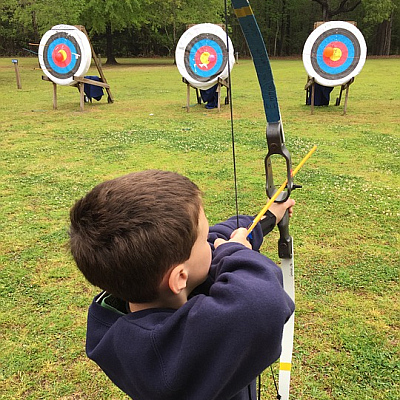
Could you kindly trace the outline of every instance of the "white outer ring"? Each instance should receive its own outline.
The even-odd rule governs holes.
[[[191,40],[200,34],[207,33],[213,34],[219,37],[226,46],[226,42],[227,34],[220,26],[209,23],[204,23],[202,24],[194,25],[183,33],[178,42],[176,48],[175,57],[178,69],[183,78],[184,78],[194,87],[204,90],[208,89],[215,85],[218,81],[218,78],[225,79],[229,76],[229,73],[232,69],[235,62],[234,53],[234,49],[231,41],[228,35],[229,60],[224,69],[219,75],[208,81],[204,82],[196,80],[188,73],[184,62],[185,58],[185,51],[187,46]],[[230,70],[228,70],[228,65],[230,66]]]
[[[324,86],[332,87],[341,85],[347,82],[352,78],[359,74],[365,63],[367,52],[367,46],[364,37],[358,28],[352,24],[344,21],[329,21],[316,28],[309,36],[304,45],[302,58],[305,69],[309,76],[315,79],[316,82]],[[311,49],[315,42],[326,30],[341,28],[349,31],[354,34],[358,41],[360,46],[360,55],[358,63],[355,69],[345,77],[334,80],[321,77],[314,69],[311,62],[312,57],[316,55],[311,55]]]
[[[70,85],[75,83],[73,77],[65,78],[64,79],[55,77],[46,67],[44,61],[44,56],[45,46],[48,40],[57,32],[65,32],[74,37],[81,49],[81,62],[79,67],[74,76],[82,77],[86,74],[90,67],[91,61],[91,49],[89,41],[87,37],[84,33],[74,26],[61,24],[54,26],[42,36],[39,46],[38,55],[39,63],[44,74],[53,82],[60,85]]]

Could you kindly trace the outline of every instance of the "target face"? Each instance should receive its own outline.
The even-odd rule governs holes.
[[[91,51],[90,44],[85,34],[73,26],[65,25],[57,25],[45,33],[41,40],[38,53],[40,66],[45,74],[54,82],[61,85],[70,85],[74,83],[73,76],[81,77],[87,73],[90,66],[91,58]]]
[[[314,78],[316,82],[324,86],[330,86],[330,87],[342,85],[358,74],[364,66],[367,50],[366,44],[363,36],[359,30],[353,25],[347,22],[339,21],[331,21],[321,25],[313,31],[306,41],[303,51],[303,62],[306,70],[309,76]]]
[[[234,63],[234,54],[233,45],[228,37],[229,59],[228,63],[227,37],[226,33],[220,26],[206,23],[193,26],[182,35],[177,45],[176,52],[176,60],[178,69],[181,74],[192,86],[205,90],[215,85],[219,78],[226,79],[229,73],[228,65],[231,70]]]

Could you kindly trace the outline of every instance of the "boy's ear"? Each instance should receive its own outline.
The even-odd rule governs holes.
[[[172,269],[170,274],[169,276],[168,283],[169,287],[174,294],[179,294],[182,290],[186,288],[188,277],[188,275],[183,265],[181,264]]]

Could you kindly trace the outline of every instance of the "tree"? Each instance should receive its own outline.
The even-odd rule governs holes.
[[[16,12],[15,17],[24,28],[33,33],[33,39],[36,41],[40,40],[40,36],[53,26],[61,23],[73,25],[78,24],[81,11],[82,4],[85,0],[65,0],[61,2],[57,0],[20,0],[16,2]]]
[[[367,31],[374,39],[370,44],[373,54],[380,55],[389,55],[391,48],[391,40],[395,8],[400,6],[400,0],[363,0],[363,7],[365,11],[365,15],[362,21],[365,23]]]
[[[82,10],[81,17],[82,22],[91,33],[106,34],[106,48],[107,64],[117,64],[114,54],[113,39],[113,33],[124,29],[128,27],[139,26],[144,22],[144,12],[145,8],[152,0],[87,0]]]
[[[11,53],[18,53],[29,42],[39,43],[41,35],[55,25],[61,23],[74,25],[79,23],[79,18],[81,11],[81,6],[84,0],[65,0],[62,2],[55,0],[0,0],[0,18],[1,48],[2,52]]]
[[[168,55],[172,54],[180,37],[186,29],[187,25],[192,24],[204,23],[204,22],[220,24],[223,22],[223,16],[224,6],[222,0],[209,0],[205,3],[197,0],[152,0],[147,10],[146,23],[146,27],[157,36],[162,46],[168,49]]]
[[[328,21],[337,15],[350,12],[354,10],[361,4],[361,0],[320,0],[311,0],[321,5],[322,9],[322,21]],[[379,1],[375,0],[373,1]]]

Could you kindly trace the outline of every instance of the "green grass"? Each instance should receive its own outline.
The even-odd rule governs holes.
[[[1,314],[0,355],[1,399],[126,399],[84,354],[86,309],[96,292],[77,271],[66,248],[69,209],[75,200],[101,181],[136,170],[158,168],[175,170],[192,178],[205,193],[206,211],[211,224],[235,214],[232,171],[229,107],[223,106],[221,112],[196,106],[185,112],[186,89],[172,60],[121,60],[121,65],[104,69],[116,102],[108,105],[106,99],[85,105],[85,111],[80,113],[78,90],[70,87],[58,87],[58,111],[52,111],[52,85],[41,80],[42,73],[35,58],[19,59],[22,89],[17,91],[12,59],[0,59],[1,164],[0,275]],[[399,194],[400,102],[399,59],[370,59],[351,87],[347,115],[343,115],[343,105],[317,108],[313,116],[304,104],[306,75],[301,60],[273,60],[272,64],[288,146],[295,166],[315,143],[319,148],[295,178],[304,187],[292,193],[297,202],[291,225],[295,248],[296,276],[296,324],[291,394],[293,399],[392,399],[400,397],[399,356],[399,233],[400,199]],[[263,160],[266,154],[265,119],[257,81],[251,60],[242,60],[233,69],[233,102],[240,213],[257,213],[265,202]],[[277,262],[276,232],[265,239],[263,251]],[[268,370],[263,377],[263,399],[275,398]],[[331,105],[339,94],[339,87],[331,93]]]

